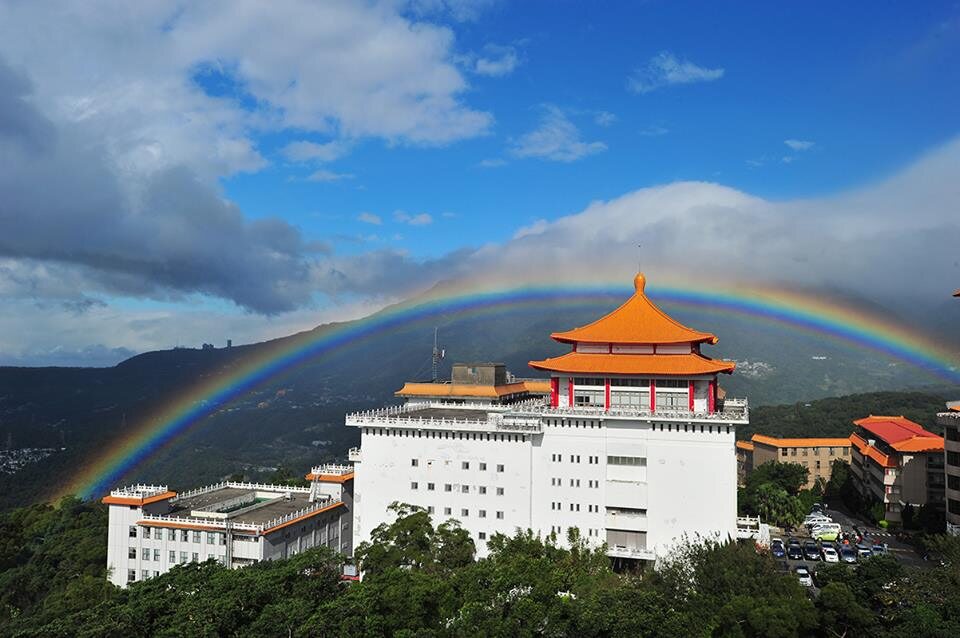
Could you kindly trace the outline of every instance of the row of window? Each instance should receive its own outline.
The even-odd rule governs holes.
[[[138,530],[138,526],[133,525],[129,527],[129,538],[137,538],[139,534],[144,539],[151,539],[151,529],[153,540],[162,540],[164,535],[163,533],[164,529],[159,527],[143,527]],[[178,535],[181,542],[189,542],[191,532],[185,530],[167,529],[167,539],[170,541],[178,541]],[[224,533],[206,532],[206,542],[209,544],[216,544],[225,545],[227,540]],[[192,531],[192,542],[196,543],[200,543],[202,538],[202,532],[198,531]]]
[[[652,431],[669,432],[681,432],[681,427],[683,432],[691,432],[696,433],[698,430],[698,424],[675,424],[669,423],[665,424],[661,423],[652,425]],[[731,426],[716,426],[699,424],[699,433],[714,433],[714,431],[718,434],[724,433],[731,434]]]
[[[436,491],[436,484],[432,482],[428,482],[426,485],[426,491]],[[487,486],[477,486],[477,493],[483,495],[487,494]],[[460,487],[460,493],[469,493],[470,489],[470,486],[466,484],[462,484]],[[454,484],[444,484],[444,492],[454,492]],[[505,488],[501,487],[496,487],[496,495],[501,496],[505,494]],[[414,481],[410,483],[411,490],[419,490],[419,482]]]
[[[960,453],[952,451],[946,451],[946,463],[951,466],[960,467]]]
[[[675,389],[680,388],[687,389],[689,386],[689,380],[679,379],[656,379],[655,381],[650,379],[628,378],[609,378],[610,386],[631,387],[648,387],[654,383],[657,388]],[[574,377],[573,381],[575,386],[605,386],[607,380],[604,378],[582,377]]]
[[[179,559],[176,551],[170,550],[168,553],[168,563],[172,565],[178,563],[185,563],[189,561],[195,562],[199,562],[199,552],[195,552],[189,553],[185,551],[179,552]],[[161,559],[161,551],[158,549],[141,548],[141,560],[146,561],[150,561],[152,556],[153,562],[159,562]],[[132,546],[128,548],[128,559],[137,559],[137,548]],[[215,558],[214,553],[207,553],[207,559]]]
[[[578,503],[569,503],[568,506],[570,512],[581,512],[581,505]],[[551,510],[556,511],[563,511],[562,502],[551,502]],[[592,504],[588,504],[588,513],[599,513],[599,505]]]
[[[460,518],[466,518],[470,516],[470,510],[467,508],[461,508],[460,513]],[[443,507],[443,516],[453,516],[453,511],[451,507]],[[477,514],[478,518],[487,518],[487,510],[483,509],[478,509]],[[495,518],[500,520],[504,519],[504,511],[495,511]],[[427,509],[428,514],[435,514],[435,506],[428,506]]]
[[[600,537],[600,530],[595,528],[587,528],[586,531],[588,537]],[[559,536],[565,535],[561,526],[551,526],[551,532]],[[567,533],[573,528],[567,528]]]
[[[960,428],[946,426],[944,429],[944,433],[946,440],[956,442],[960,442]]]
[[[640,466],[645,467],[647,464],[647,460],[645,457],[625,456],[607,456],[607,464],[610,465],[635,466]]]
[[[950,474],[946,474],[946,483],[948,488],[952,490],[960,490],[960,477]]]
[[[471,461],[461,461],[461,470],[469,470],[471,467]],[[478,462],[478,469],[481,471],[487,471],[487,463],[483,462]],[[419,467],[419,459],[415,458],[411,458],[411,467]],[[497,464],[496,470],[499,474],[505,471],[505,466],[502,464]]]
[[[563,454],[556,453],[551,455],[551,462],[563,462]],[[599,456],[588,455],[588,464],[599,464]],[[574,463],[581,463],[581,456],[572,454],[569,457],[569,462]]]
[[[548,419],[544,422],[547,426],[562,427],[571,427],[578,428],[583,427],[592,429],[601,427],[601,422],[599,421],[575,419]]]
[[[780,448],[781,452],[781,456],[798,456],[798,449],[799,451],[799,456],[808,456],[808,450],[812,450],[812,456],[819,456],[821,449],[828,450],[827,454],[830,456],[840,455],[845,456],[849,455],[849,447],[842,446],[840,447],[814,447],[810,448],[806,447],[802,447],[798,448],[794,447],[788,448],[786,447]]]

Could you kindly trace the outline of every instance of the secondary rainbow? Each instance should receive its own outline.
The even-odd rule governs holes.
[[[509,288],[478,284],[469,290],[437,291],[415,301],[394,306],[363,319],[301,334],[274,347],[258,352],[226,374],[205,381],[180,394],[158,411],[139,422],[75,475],[54,498],[73,493],[87,499],[102,495],[148,459],[202,422],[206,417],[265,382],[309,360],[398,327],[443,316],[444,321],[456,317],[534,307],[548,300],[570,305],[622,302],[626,288],[622,285],[537,285]],[[783,325],[864,348],[904,361],[951,383],[960,383],[960,355],[936,344],[917,331],[887,319],[817,297],[778,288],[746,287],[703,290],[691,287],[652,287],[647,291],[656,302],[731,314]]]

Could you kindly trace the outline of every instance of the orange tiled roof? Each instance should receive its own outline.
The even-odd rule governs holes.
[[[106,504],[140,506],[172,498],[176,496],[176,492],[170,491],[145,497],[127,496],[116,496],[108,495],[102,498],[101,502]]]
[[[944,449],[943,438],[926,430],[918,424],[902,416],[871,416],[854,421],[854,423],[886,443],[895,450],[902,452],[942,451]]]
[[[310,472],[305,475],[306,480],[333,483],[345,483],[354,480],[355,472],[350,472],[343,474],[336,474],[316,473]]]
[[[754,445],[752,442],[743,440],[737,440],[735,444],[737,448],[743,450],[752,452],[754,449]]]
[[[717,338],[712,334],[693,330],[672,319],[649,300],[644,293],[645,277],[641,272],[634,279],[636,292],[620,307],[601,318],[585,326],[566,331],[553,333],[550,337],[561,342],[617,343],[622,344],[666,344],[690,342],[697,343],[702,342],[717,343]]]
[[[780,438],[759,434],[754,434],[751,439],[754,443],[758,443],[778,447],[836,447],[845,446],[849,447],[851,444],[849,438]]]
[[[856,434],[851,434],[850,441],[855,448],[863,455],[872,459],[882,467],[887,468],[896,468],[897,464],[896,460],[890,456],[885,454],[875,447],[868,444],[863,438]]]
[[[550,380],[538,381],[527,380],[522,382],[528,392],[540,394],[549,394],[551,391],[551,385]]]
[[[694,353],[672,355],[596,354],[571,352],[564,355],[539,361],[530,361],[529,365],[533,368],[563,373],[649,375],[693,375],[723,373],[731,373],[735,366],[735,362],[711,359]]]
[[[411,396],[420,397],[465,397],[488,398],[499,398],[505,395],[527,392],[549,391],[549,382],[545,382],[545,390],[531,390],[528,386],[529,382],[519,382],[497,386],[487,385],[455,384],[451,383],[407,382],[401,389],[396,392],[394,396],[407,397]],[[533,382],[535,386],[537,382]]]

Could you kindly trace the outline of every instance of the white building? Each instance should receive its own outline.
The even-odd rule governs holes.
[[[947,403],[947,411],[938,414],[937,421],[944,429],[945,505],[947,532],[956,536],[960,536],[960,400]]]
[[[612,557],[655,561],[684,536],[736,537],[736,465],[734,446],[736,425],[748,423],[747,401],[724,399],[716,375],[733,372],[734,362],[712,360],[700,354],[701,343],[716,343],[716,336],[686,328],[663,313],[645,295],[643,274],[635,278],[636,293],[618,309],[588,326],[551,335],[556,340],[573,345],[570,354],[529,364],[551,374],[550,383],[507,382],[501,365],[473,364],[455,367],[453,383],[409,383],[396,394],[406,400],[405,405],[346,416],[346,424],[361,429],[361,447],[350,451],[356,470],[355,545],[370,538],[372,529],[389,520],[387,506],[396,501],[423,506],[439,521],[454,517],[472,534],[481,555],[491,534],[529,528],[544,535],[556,531],[562,540],[573,526],[597,546],[605,542]]]
[[[352,554],[353,467],[328,465],[314,468],[307,477],[312,483],[310,488],[226,482],[178,494],[162,486],[141,485],[115,490],[101,500],[109,506],[108,550],[107,556],[109,579],[119,587],[165,573],[176,564],[214,559],[231,568],[271,559],[289,557],[312,547],[325,545],[348,556]]]

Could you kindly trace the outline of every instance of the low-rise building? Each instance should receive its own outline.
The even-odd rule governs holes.
[[[853,447],[851,457],[851,473],[862,496],[884,504],[884,519],[893,522],[902,522],[902,509],[909,504],[915,506],[930,504],[938,507],[943,505],[945,484],[944,463],[944,439],[902,416],[872,416],[854,421],[857,430],[849,437]]]
[[[735,445],[735,449],[737,462],[737,469],[738,485],[743,486],[747,476],[753,471],[753,458],[754,446],[751,441],[737,440]]]
[[[289,557],[312,547],[325,545],[346,555],[352,553],[353,468],[349,466],[326,465],[314,468],[307,478],[312,481],[310,488],[233,482],[224,482],[177,494],[162,485],[140,485],[114,490],[101,500],[109,506],[108,548],[107,557],[109,580],[120,587],[164,573],[177,564],[215,559],[231,569],[265,560]]]
[[[833,462],[837,460],[849,463],[851,444],[849,438],[779,438],[755,433],[751,438],[752,448],[751,469],[768,462],[793,463],[805,466],[809,470],[807,483],[802,487],[811,489],[820,478],[825,482],[830,480]]]
[[[947,411],[938,414],[938,424],[944,427],[945,508],[947,531],[954,535],[960,536],[960,401],[947,403]]]

